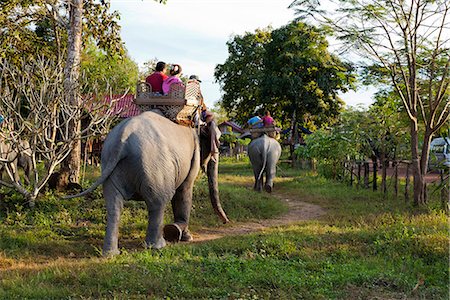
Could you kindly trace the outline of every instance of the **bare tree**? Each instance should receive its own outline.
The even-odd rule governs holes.
[[[112,103],[104,102],[104,98],[98,99],[94,97],[75,95],[80,100],[75,103],[67,102],[65,97],[63,64],[55,62],[46,58],[38,58],[34,60],[22,61],[19,65],[11,63],[5,60],[0,60],[0,112],[5,118],[0,131],[1,143],[9,145],[9,151],[20,154],[27,150],[31,158],[32,166],[32,177],[29,185],[25,186],[17,175],[17,170],[12,159],[6,159],[8,153],[2,153],[2,162],[9,176],[9,181],[0,180],[0,184],[14,189],[24,195],[28,202],[32,205],[54,171],[72,151],[73,145],[93,135],[103,135],[107,133],[111,124],[115,119],[112,115]],[[73,123],[79,123],[82,118],[87,118],[86,126],[77,131],[73,131]],[[27,141],[30,149],[24,149],[23,140]]]
[[[449,105],[450,31],[449,16],[450,4],[448,0],[333,0],[322,2],[326,8],[317,0],[295,0],[291,5],[301,18],[308,18],[333,29],[338,39],[344,40],[346,49],[355,50],[371,65],[372,69],[377,69],[389,77],[388,84],[396,91],[402,102],[410,122],[411,154],[414,183],[414,204],[424,204],[424,177],[427,169],[430,142],[434,134],[448,121],[450,110]],[[423,143],[419,142],[419,136],[423,136]]]

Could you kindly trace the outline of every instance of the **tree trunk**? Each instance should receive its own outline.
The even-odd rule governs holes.
[[[427,172],[429,157],[430,145],[432,137],[431,130],[431,129],[427,127],[425,131],[423,144],[422,146],[421,159],[420,163],[422,176],[425,176]]]
[[[81,54],[82,28],[83,0],[73,0],[69,2],[69,11],[70,25],[68,37],[68,47],[67,58],[64,73],[64,87],[65,101],[74,107],[78,107],[81,100],[79,94],[79,84],[80,66]],[[71,129],[73,139],[73,146],[70,153],[63,163],[60,174],[60,178],[67,178],[69,182],[78,183],[80,175],[81,155],[81,142],[78,138],[78,135],[81,129],[81,123],[78,117],[70,120],[69,125]]]
[[[416,206],[424,204],[424,182],[421,167],[419,156],[419,150],[418,146],[419,142],[418,137],[418,125],[416,120],[411,120],[411,153],[412,159],[411,163],[413,175],[414,184],[413,203]]]
[[[369,164],[368,162],[364,162],[364,188],[367,189],[369,188]]]

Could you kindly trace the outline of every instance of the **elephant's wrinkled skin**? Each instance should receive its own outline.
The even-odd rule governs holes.
[[[249,144],[248,149],[248,153],[253,169],[255,181],[254,189],[258,191],[262,191],[263,184],[266,192],[272,192],[273,186],[273,181],[275,177],[276,173],[276,165],[278,161],[281,154],[281,147],[279,143],[275,139],[271,138],[264,134],[260,137],[254,140]],[[266,175],[265,185],[264,183],[263,174],[267,174]]]
[[[106,203],[107,217],[107,225],[103,251],[103,255],[113,255],[118,253],[118,232],[120,216],[124,200],[132,199],[141,199],[145,201],[148,209],[148,227],[145,241],[148,247],[159,249],[165,246],[165,238],[170,241],[188,241],[192,239],[188,231],[188,225],[191,207],[193,186],[202,162],[207,170],[210,189],[211,201],[216,212],[221,218],[224,223],[229,222],[221,207],[218,195],[217,181],[218,171],[218,155],[211,159],[209,142],[202,143],[204,148],[201,154],[199,140],[194,129],[178,125],[154,112],[148,111],[138,116],[123,121],[109,133],[104,143],[101,155],[102,175],[91,188],[76,196],[87,194],[97,186],[103,183],[103,191]],[[166,225],[164,230],[164,238],[162,229],[164,209],[167,201],[171,201],[174,217],[174,224]],[[218,130],[213,121],[210,125],[210,130]]]

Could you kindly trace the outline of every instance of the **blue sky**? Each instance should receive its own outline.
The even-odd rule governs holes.
[[[111,10],[119,10],[121,17],[122,37],[131,57],[140,65],[149,60],[155,58],[171,63],[177,63],[181,65],[185,75],[198,74],[202,81],[202,91],[208,105],[211,106],[221,98],[220,84],[214,82],[214,69],[216,65],[224,62],[228,56],[226,42],[234,35],[239,35],[269,26],[277,28],[286,24],[294,19],[294,11],[287,9],[292,0],[168,0],[166,6],[152,0],[111,0]],[[371,103],[372,90],[362,90],[341,95],[347,105],[355,106],[361,102],[365,107]]]

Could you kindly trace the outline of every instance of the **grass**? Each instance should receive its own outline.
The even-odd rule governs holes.
[[[39,201],[34,212],[21,207],[13,196],[6,197],[3,203],[0,230],[0,299],[250,299],[448,299],[448,279],[449,273],[447,216],[434,209],[416,209],[407,205],[403,201],[383,200],[380,194],[357,189],[323,179],[313,174],[281,166],[275,186],[277,193],[322,206],[328,213],[319,220],[307,221],[241,236],[232,236],[208,242],[171,245],[160,251],[143,250],[142,244],[146,226],[146,213],[142,203],[133,201],[127,202],[122,219],[120,240],[123,254],[112,259],[104,259],[99,256],[105,221],[103,203],[99,190],[92,201],[62,201],[50,193]],[[228,216],[235,221],[245,221],[275,217],[287,210],[273,195],[252,192],[253,178],[247,161],[227,160],[219,166],[221,199]],[[209,207],[205,178],[201,177],[196,183],[191,227],[194,231],[200,228],[221,226]]]

